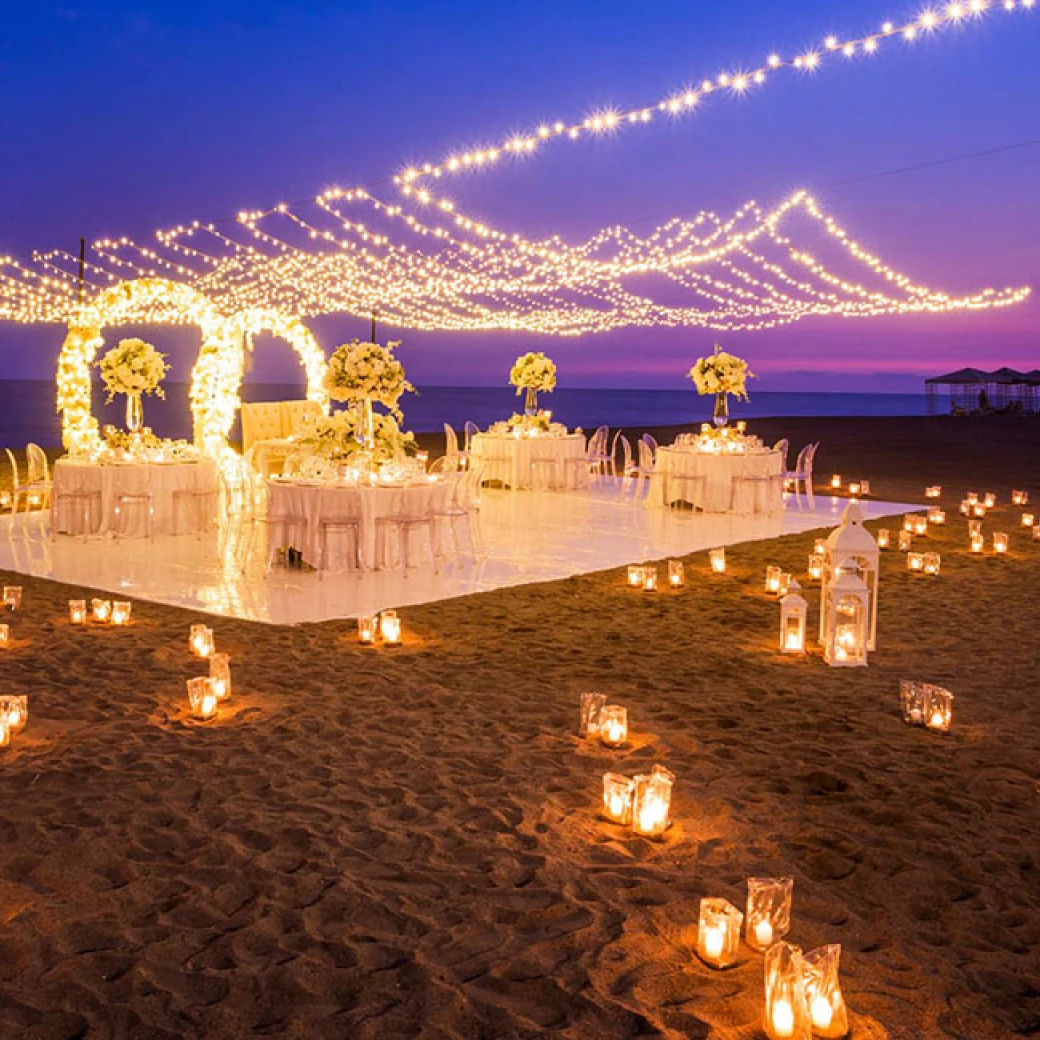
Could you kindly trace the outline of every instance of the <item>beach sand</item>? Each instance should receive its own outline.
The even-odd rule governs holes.
[[[811,535],[730,548],[728,574],[711,576],[704,553],[687,558],[688,588],[645,595],[627,590],[621,570],[402,610],[406,644],[397,650],[360,648],[350,622],[282,628],[213,619],[217,646],[232,656],[234,695],[211,724],[189,718],[183,682],[203,670],[187,649],[192,613],[138,602],[130,629],[69,626],[66,602],[91,592],[4,574],[26,588],[0,672],[0,691],[30,694],[30,724],[0,760],[0,1036],[24,1038],[529,1038],[760,1037],[763,959],[745,948],[740,965],[720,974],[701,965],[691,951],[700,897],[724,896],[743,909],[748,875],[795,877],[792,941],[806,948],[839,942],[853,1038],[1006,1038],[1040,1031],[1040,699],[1037,694],[1040,552],[1008,504],[1011,487],[1027,487],[1040,508],[1040,423],[1021,420],[781,420],[751,424],[764,438],[822,439],[818,473],[871,479],[876,496],[921,501],[925,483],[942,483],[949,524],[920,540],[943,555],[938,580],[907,575],[902,553],[883,555],[879,647],[867,669],[842,670],[777,653],[779,606],[762,591],[765,566],[781,563],[807,585],[812,635],[819,597],[804,575]],[[676,773],[671,830],[661,843],[636,838],[599,818],[602,772],[640,773],[657,761]],[[945,737],[903,725],[897,690],[901,677],[935,681],[956,693],[954,730]],[[591,688],[630,709],[631,747],[615,753],[576,737],[579,693]],[[956,503],[967,489],[997,492],[1001,503],[984,528],[1011,533],[1009,558],[971,558]]]

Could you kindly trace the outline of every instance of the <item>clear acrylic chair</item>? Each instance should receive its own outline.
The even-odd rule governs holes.
[[[145,464],[116,468],[113,485],[113,530],[117,538],[127,537],[130,518],[135,512],[140,512],[145,533],[149,540],[154,540],[154,527],[155,503],[151,475],[151,467]]]
[[[457,455],[444,455],[434,460],[427,471],[429,475],[443,475],[459,472],[460,468],[461,456]]]
[[[772,450],[780,453],[781,459],[781,469],[786,475],[787,465],[787,458],[789,451],[789,438],[782,438],[775,443]]]
[[[480,498],[484,467],[478,463],[472,468],[460,474],[454,482],[442,508],[435,513],[436,520],[446,527],[450,536],[454,555],[462,556],[466,548],[474,560],[483,557],[483,544],[479,521]]]
[[[558,490],[562,485],[560,460],[553,456],[539,456],[531,459],[530,463],[531,469],[531,483],[532,489],[537,491],[548,490]]]
[[[25,482],[21,482],[18,464],[15,456],[10,449],[5,449],[12,472],[12,513],[18,513],[20,503],[24,498],[26,511],[31,508],[38,507],[48,502],[52,485],[48,475],[34,483],[32,476],[34,470],[31,456],[27,449],[27,457],[29,461],[27,478]],[[43,474],[46,475],[46,457],[36,445],[30,445],[43,455]]]
[[[201,538],[202,534],[208,532],[219,508],[220,490],[218,486],[199,486],[199,481],[202,471],[201,467],[196,465],[192,487],[174,489],[172,496],[172,533],[177,536],[180,532],[180,523],[182,516],[186,514],[192,517],[192,525],[196,538]]]
[[[426,532],[429,543],[430,552],[434,562],[434,571],[438,569],[438,560],[434,537],[434,517],[432,513],[427,515],[391,514],[377,517],[375,524],[375,568],[386,569],[389,535],[396,535],[402,569],[406,578],[410,564],[412,536]]]
[[[732,476],[729,507],[730,512],[743,515],[775,512],[774,506],[783,509],[783,494],[786,478],[784,473],[762,473],[754,471],[755,459],[749,456],[744,458],[741,472]]]
[[[813,467],[815,454],[820,442],[806,444],[799,453],[794,470],[786,470],[783,474],[785,485],[793,491],[799,509],[802,509],[801,494],[804,491],[806,501],[809,509],[814,509]]]
[[[330,515],[324,516],[319,522],[319,579],[324,578],[325,573],[330,571],[330,539],[346,537],[348,541],[350,569],[359,572],[362,566],[361,551],[361,506],[359,494],[342,489],[336,489],[336,510]]]
[[[472,440],[474,436],[480,433],[480,430],[476,423],[467,420],[464,425],[464,450],[468,455],[472,447]]]
[[[445,455],[448,457],[457,457],[462,454],[459,449],[457,435],[453,427],[448,423],[443,423],[446,443]]]
[[[613,467],[612,454],[608,452],[609,427],[605,426],[599,426],[590,439],[586,453],[586,460],[588,464],[590,474],[598,477],[607,475],[608,468],[613,476]]]
[[[644,438],[638,442],[638,454],[639,460],[638,465],[632,467],[631,474],[635,477],[636,483],[633,498],[636,502],[643,496],[644,490],[648,490],[650,481],[654,472],[654,458],[652,450]]]

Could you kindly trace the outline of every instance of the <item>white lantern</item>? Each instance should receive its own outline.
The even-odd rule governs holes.
[[[839,577],[828,586],[823,604],[824,627],[821,636],[825,662],[832,666],[866,666],[869,643],[870,592],[862,578],[852,572],[842,572]]]
[[[804,654],[806,649],[807,602],[800,594],[800,587],[797,581],[792,581],[786,594],[781,601],[781,625],[780,648],[783,653]]]
[[[830,588],[845,574],[855,574],[867,591],[866,637],[863,660],[855,663],[866,664],[865,652],[875,650],[876,638],[880,552],[877,543],[864,526],[862,508],[856,503],[851,503],[845,510],[841,525],[832,532],[825,543],[824,564],[821,593],[820,643],[826,647],[828,642],[828,632],[832,637],[837,623],[830,612],[835,603]]]

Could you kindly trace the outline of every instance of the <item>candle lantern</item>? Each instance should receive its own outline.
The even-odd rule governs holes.
[[[850,482],[848,486],[848,492],[850,496],[857,497],[862,494],[862,482]]]
[[[811,580],[817,581],[821,580],[823,572],[823,556],[814,554],[809,556],[808,565],[808,574]]]
[[[953,708],[953,694],[947,690],[931,684],[925,684],[925,694],[927,701],[924,712],[924,725],[931,730],[944,733],[948,732],[952,724]]]
[[[898,538],[898,547],[899,551],[907,551],[911,548],[913,536],[911,532],[900,530]]]
[[[21,586],[5,586],[3,589],[3,605],[13,611],[20,609],[23,590]]]
[[[640,588],[643,582],[643,567],[640,565],[629,565],[627,570],[628,584],[630,588]]]
[[[806,650],[807,602],[800,594],[800,587],[797,581],[792,581],[787,594],[781,599],[781,625],[780,648],[782,653],[791,653],[804,654]]]
[[[986,517],[987,512],[987,507],[981,502],[976,502],[971,508],[971,515],[980,518]]]
[[[656,591],[658,587],[658,570],[656,566],[648,565],[642,569],[642,587],[643,591],[648,592]]]
[[[1035,524],[1035,516],[1033,513],[1025,512],[1021,515],[1021,523],[1024,528],[1033,528]]]
[[[781,572],[778,583],[777,596],[778,599],[782,598],[787,595],[793,580],[793,576],[787,572]]]
[[[972,504],[967,501],[967,499],[965,499],[960,502],[959,509],[960,513],[967,516],[971,514],[972,510]]]
[[[970,552],[974,554],[982,554],[984,550],[985,541],[981,531],[970,536]]]
[[[132,606],[130,602],[124,601],[115,601],[112,606],[111,623],[117,626],[124,626],[129,624],[132,610]]]
[[[903,718],[906,723],[912,725],[923,725],[928,701],[926,684],[919,682],[907,680],[900,680],[900,699]]]
[[[879,549],[887,550],[890,546],[890,531],[886,528],[878,529],[877,539],[876,539]]]
[[[748,881],[748,893],[745,922],[745,938],[749,945],[759,950],[766,950],[789,932],[794,880],[790,876],[776,879],[750,877]]]
[[[826,621],[821,641],[824,647],[824,659],[829,666],[866,666],[868,649],[870,596],[867,586],[856,573],[843,572],[838,579],[829,585],[823,603],[823,611]]]
[[[860,492],[862,496],[868,496],[871,492],[871,485],[869,479],[862,479],[860,482]]]
[[[996,495],[992,492],[987,492],[983,498],[983,503],[987,510],[995,508],[996,502]]]
[[[935,525],[944,525],[946,522],[946,516],[945,511],[937,507],[933,507],[928,510],[927,519],[928,523]]]
[[[361,616],[357,620],[359,643],[367,645],[374,644],[378,633],[379,621],[378,615]]]
[[[71,624],[76,625],[81,625],[85,624],[87,615],[86,604],[86,600],[71,600],[69,603],[69,619]]]
[[[605,705],[599,715],[599,736],[605,746],[613,748],[619,748],[627,744],[628,734],[627,708],[619,705]]]
[[[923,573],[924,567],[924,554],[915,552],[911,552],[907,554],[907,569],[912,572]]]
[[[1027,491],[1019,490],[1013,490],[1011,498],[1013,505],[1022,506],[1028,504],[1029,499],[1029,495]]]
[[[969,538],[977,536],[982,534],[982,520],[969,519],[967,523]]]
[[[384,645],[391,646],[399,646],[402,641],[402,630],[401,621],[395,610],[390,609],[382,612],[380,616],[380,632]]]
[[[765,587],[767,592],[777,594],[780,589],[780,582],[782,574],[781,568],[774,566],[768,566],[766,572]]]
[[[1008,552],[1009,544],[1009,538],[1007,533],[1001,532],[994,532],[993,537],[993,551],[999,555],[1003,555]]]
[[[683,562],[678,560],[668,560],[668,582],[670,587],[675,588],[683,587],[685,582],[685,574]]]
[[[942,486],[930,486],[925,489],[925,497],[929,499],[940,499],[942,492]]]
[[[211,679],[207,677],[198,677],[187,680],[189,702],[192,713],[195,718],[201,720],[209,720],[216,714],[218,697],[214,691]]]
[[[7,648],[10,643],[10,625],[5,623],[6,624],[0,624],[0,648]]]
[[[428,451],[418,451],[415,457],[417,465],[425,472],[428,469],[429,455]]]
[[[710,565],[713,573],[720,574],[725,573],[726,569],[726,551],[724,547],[711,549],[709,552]]]
[[[862,508],[856,503],[851,503],[845,510],[841,525],[832,532],[826,542],[821,597],[820,643],[826,647],[829,633],[833,636],[839,624],[834,615],[834,609],[838,601],[832,593],[833,586],[845,575],[853,575],[866,592],[865,635],[861,663],[866,664],[866,652],[875,650],[876,637],[880,552],[878,544],[864,526]],[[859,595],[858,585],[844,585],[847,595]],[[903,535],[910,539],[909,533],[904,531],[900,536],[900,549],[903,549]]]
[[[802,956],[805,973],[806,996],[808,1001],[813,1036],[840,1040],[847,1035],[849,1028],[847,1010],[840,987],[839,976],[840,945],[832,944],[811,951]]]
[[[193,653],[200,658],[208,658],[213,652],[215,648],[214,639],[212,630],[203,624],[193,624],[190,629],[189,643]]]
[[[584,738],[591,738],[599,736],[601,715],[606,703],[605,695],[595,692],[583,692],[580,699],[579,735]]]
[[[842,486],[842,479],[840,474],[833,474],[830,481],[830,487],[834,490],[840,490]]]
[[[805,965],[799,948],[786,943],[780,942],[768,949],[765,956],[765,1002],[764,1031],[771,1040],[811,1040],[812,1034],[811,1018],[805,980]]]
[[[15,735],[25,728],[28,718],[28,697],[24,695],[8,695],[0,697],[0,718],[11,735]]]
[[[231,681],[229,657],[228,653],[213,653],[210,658],[210,678],[214,694],[219,701],[228,698],[231,692]]]
[[[978,492],[970,491],[966,493],[965,500],[971,505],[976,505],[979,501]]]
[[[0,748],[7,747],[10,745],[11,734],[8,726],[4,720],[0,717]]]
[[[916,535],[926,535],[928,530],[928,517],[919,515],[913,518],[914,522],[913,533]]]
[[[696,951],[701,960],[710,967],[720,969],[732,966],[738,959],[743,914],[725,898],[701,898]]]
[[[645,775],[636,776],[634,780],[633,815],[633,829],[636,834],[647,837],[656,838],[663,836],[669,824],[669,816],[671,793],[675,777],[669,770],[659,765],[654,765],[649,776]]]
[[[826,539],[821,538],[817,538],[814,540],[813,551],[813,555],[824,555],[826,548]]]
[[[603,811],[606,818],[612,822],[627,826],[631,825],[632,819],[635,786],[635,782],[631,779],[622,775],[608,772],[603,775]]]
[[[903,530],[910,533],[915,533],[915,516],[912,514],[905,514],[903,518]]]
[[[939,553],[930,552],[923,554],[923,571],[926,576],[937,576],[940,572],[941,562],[941,558]]]
[[[92,601],[92,614],[95,621],[102,623],[107,623],[111,615],[112,607],[111,601],[95,598]]]

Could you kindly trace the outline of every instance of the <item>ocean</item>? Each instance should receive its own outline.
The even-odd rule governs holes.
[[[714,400],[683,390],[613,390],[558,389],[554,394],[540,396],[540,405],[552,409],[554,418],[573,428],[662,426],[698,423],[710,419]],[[758,392],[745,404],[731,400],[731,418],[803,416],[914,416],[926,414],[924,394],[785,393]],[[468,419],[482,428],[521,409],[522,402],[509,387],[420,387],[418,395],[406,395],[402,402],[406,428],[420,433],[440,431],[446,421],[459,431]],[[55,388],[49,381],[0,381],[0,446],[22,447],[31,440],[45,447],[60,447],[60,421],[55,409]],[[159,436],[191,438],[191,422],[187,384],[166,384],[166,399],[144,398],[145,421]],[[301,385],[256,383],[243,386],[243,400],[256,401],[292,399],[304,396]],[[100,422],[124,425],[125,408],[122,397],[105,406],[103,389],[95,384],[94,407]],[[239,437],[237,423],[231,439]]]

